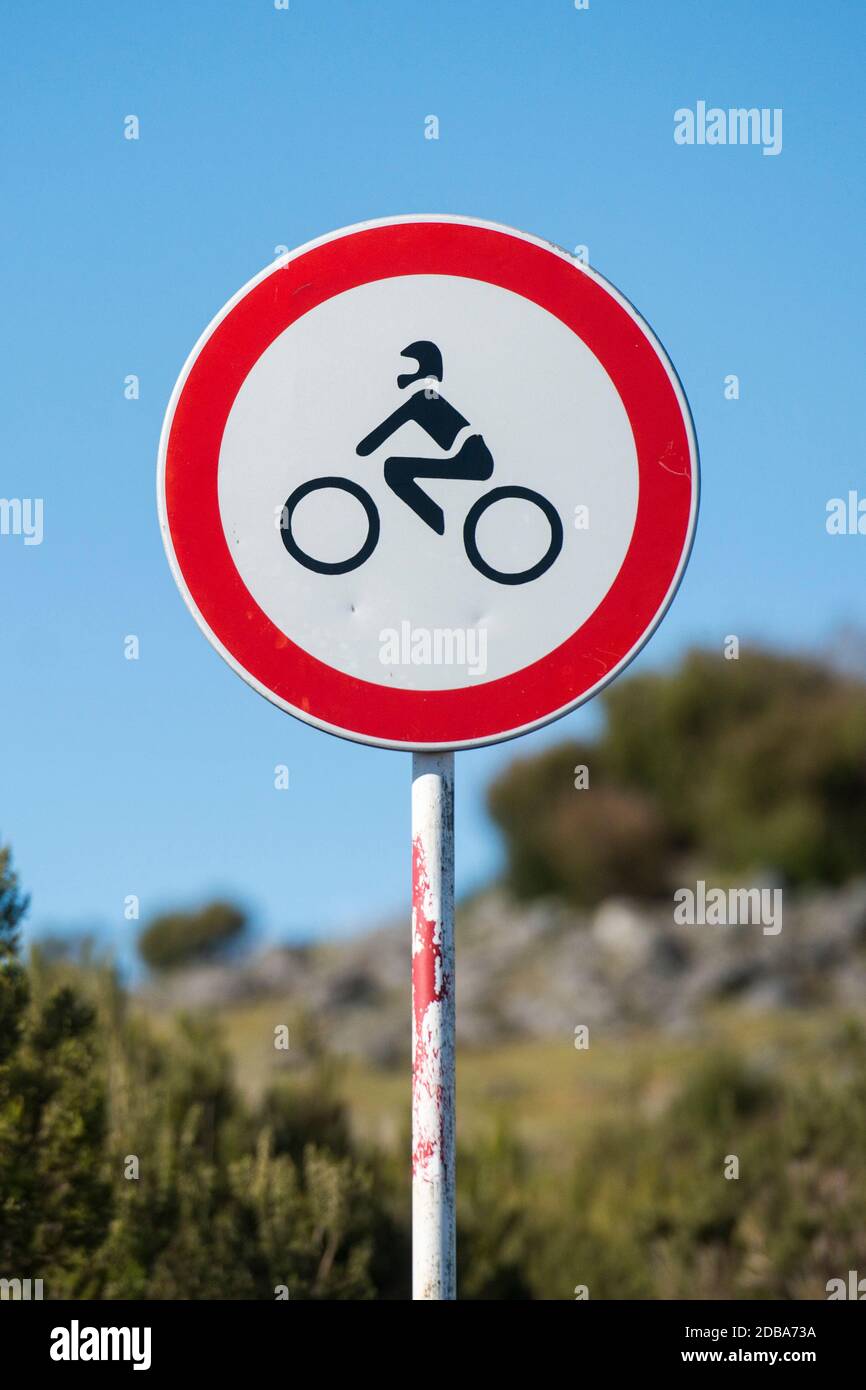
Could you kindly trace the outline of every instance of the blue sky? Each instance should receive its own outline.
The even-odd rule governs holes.
[[[395,0],[292,0],[287,12],[267,0],[7,7],[0,29],[3,332],[0,494],[44,499],[44,543],[0,536],[4,671],[0,827],[33,898],[32,929],[96,929],[127,959],[137,925],[123,920],[124,897],[138,894],[143,914],[227,892],[250,905],[263,939],[351,929],[406,908],[410,756],[355,746],[296,723],[247,688],[201,638],[177,593],[162,552],[153,497],[156,449],[164,407],[188,351],[218,308],[275,254],[346,223],[406,212],[452,212],[503,222],[571,247],[588,244],[592,263],[639,307],[668,349],[690,398],[702,454],[702,509],[695,551],[677,600],[636,667],[666,663],[693,642],[720,646],[726,633],[792,646],[819,645],[844,624],[862,624],[866,537],[828,537],[825,502],[866,484],[862,411],[863,193],[861,93],[866,11],[861,4],[738,0],[708,7],[689,0],[594,0],[580,13],[569,0],[441,0],[434,6]],[[590,708],[514,745],[458,755],[458,886],[469,889],[496,869],[499,848],[482,809],[485,784],[508,759],[593,724]],[[784,109],[782,153],[768,158],[756,147],[677,146],[673,111],[698,102]],[[274,764],[290,766],[291,791],[273,790]],[[123,637],[139,636],[141,660],[124,660]],[[140,141],[123,139],[125,115],[140,117]],[[741,377],[740,400],[723,399],[727,373]],[[126,374],[140,376],[140,400],[123,399]],[[427,115],[439,116],[440,140],[423,139]]]

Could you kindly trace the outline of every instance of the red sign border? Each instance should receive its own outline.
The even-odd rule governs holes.
[[[164,540],[175,578],[201,629],[240,675],[280,707],[313,725],[361,742],[406,749],[439,749],[477,746],[525,733],[578,706],[611,680],[648,640],[673,597],[689,555],[696,520],[698,483],[697,445],[685,395],[663,348],[630,304],[598,275],[550,244],[504,227],[468,219],[433,217],[383,220],[344,229],[301,248],[254,279],[219,314],[196,345],[180,377],[167,412],[160,449],[158,500]],[[340,672],[299,647],[273,624],[246,588],[231,557],[219,511],[217,476],[224,427],[238,391],[258,358],[291,323],[323,301],[372,280],[415,274],[462,276],[485,281],[529,298],[574,331],[602,363],[622,401],[633,430],[639,469],[638,508],[632,537],[621,567],[597,609],[561,646],[516,673],[460,689],[419,691],[380,685]]]

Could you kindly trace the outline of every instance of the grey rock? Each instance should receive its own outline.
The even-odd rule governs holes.
[[[730,999],[752,1010],[810,1007],[817,1003],[836,1004],[866,1017],[866,882],[865,878],[838,891],[785,892],[782,932],[767,936],[760,923],[718,927],[676,925],[669,905],[611,899],[587,915],[552,899],[522,905],[497,888],[478,896],[457,912],[457,1010],[459,1042],[469,1046],[490,1046],[512,1038],[570,1038],[581,1023],[611,1033],[650,1025],[687,1035],[707,1005]],[[164,1009],[207,1009],[270,997],[307,1016],[332,1050],[366,1057],[381,1066],[405,1065],[411,1044],[409,920],[391,922],[364,934],[307,947],[273,947],[239,964],[202,966],[176,973],[146,987],[148,1002]]]

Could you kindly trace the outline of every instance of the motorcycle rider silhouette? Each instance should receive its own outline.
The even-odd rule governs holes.
[[[397,375],[397,387],[402,390],[419,382],[424,383],[356,446],[356,454],[364,458],[377,451],[404,423],[416,422],[442,450],[452,449],[460,435],[464,434],[462,445],[454,455],[435,458],[407,455],[391,455],[384,462],[384,475],[387,485],[422,521],[441,537],[445,531],[445,511],[418,486],[418,479],[487,481],[494,471],[494,460],[481,434],[465,434],[471,424],[429,382],[443,380],[442,354],[435,343],[422,339],[408,345],[400,355],[417,361],[416,371]],[[554,505],[543,495],[523,485],[507,484],[481,494],[468,509],[463,522],[463,543],[469,563],[485,578],[502,585],[521,585],[539,578],[552,566],[562,549],[564,537],[562,521]],[[359,568],[370,558],[380,541],[380,516],[372,496],[356,480],[329,474],[307,480],[296,487],[280,510],[280,534],[290,557],[306,568],[321,575],[342,575]],[[361,505],[367,519],[367,535],[356,552],[343,559],[321,559],[303,550],[294,534],[293,519],[297,506],[311,495],[322,491],[347,493]],[[501,501],[522,500],[541,512],[550,526],[550,543],[540,559],[523,569],[509,571],[494,567],[480,552],[477,539],[478,524],[487,511]]]
[[[473,433],[465,439],[457,454],[449,458],[428,458],[413,456],[389,456],[384,465],[385,480],[392,491],[438,534],[445,534],[445,517],[443,509],[418,486],[417,478],[444,479],[487,480],[493,473],[494,460],[481,435]],[[470,424],[438,391],[429,386],[416,391],[375,429],[357,445],[356,452],[361,457],[369,456],[405,423],[414,420],[444,451],[452,448],[458,436]],[[424,339],[409,344],[400,355],[417,360],[416,372],[398,374],[397,385],[402,390],[419,381],[443,380],[443,366],[441,352],[435,343]]]

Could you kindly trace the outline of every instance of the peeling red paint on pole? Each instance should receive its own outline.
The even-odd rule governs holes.
[[[421,1167],[430,1168],[433,1162],[447,1163],[444,1146],[443,1092],[439,1069],[441,1047],[430,1043],[425,1025],[431,1006],[439,1004],[450,994],[452,981],[445,972],[439,923],[426,915],[426,904],[430,894],[430,885],[423,843],[419,835],[413,840],[413,934],[412,993],[414,1024],[413,1069],[413,1095],[418,1094],[420,1101],[431,1102],[438,1117],[437,1134],[425,1133],[421,1117],[426,1105],[420,1103],[412,1108],[420,1118],[413,1150],[413,1175]]]
[[[412,1137],[413,1195],[413,1297],[417,1299],[455,1299],[454,1132],[455,1071],[453,803],[453,754],[415,754],[413,762],[412,815],[413,826],[412,923],[413,1076]]]
[[[416,1039],[421,1036],[424,1013],[431,1003],[440,1001],[448,985],[442,979],[442,961],[441,942],[437,932],[437,922],[425,915],[425,901],[430,888],[424,851],[420,836],[416,836],[413,843],[413,885],[412,904],[414,916],[414,933],[417,950],[413,951],[413,1005]]]

